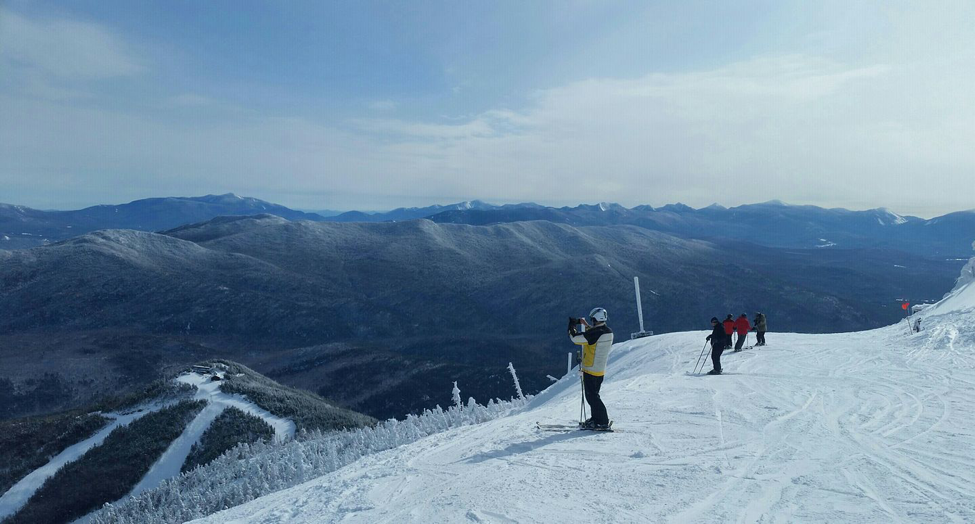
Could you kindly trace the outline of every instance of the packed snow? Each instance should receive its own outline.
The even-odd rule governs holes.
[[[429,436],[410,444],[368,456],[324,476],[213,515],[199,522],[674,522],[975,522],[975,408],[972,401],[975,379],[975,285],[969,283],[956,288],[942,303],[925,312],[924,330],[913,335],[905,323],[866,332],[821,335],[769,333],[769,346],[724,354],[724,376],[689,376],[707,332],[674,333],[615,344],[602,394],[619,433],[547,432],[536,429],[535,423],[574,423],[580,415],[580,384],[576,374],[567,375],[510,416]]]

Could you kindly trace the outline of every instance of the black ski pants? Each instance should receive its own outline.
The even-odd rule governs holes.
[[[595,424],[608,424],[609,420],[606,408],[600,397],[599,392],[604,377],[591,375],[587,373],[583,373],[583,378],[585,398],[591,409],[592,415],[592,419]]]
[[[737,335],[737,340],[735,346],[735,350],[741,350],[745,341],[747,335],[739,333]]]
[[[712,360],[714,370],[719,371],[719,373],[722,369],[721,365],[720,358],[724,350],[723,343],[720,343],[712,346],[711,358]]]
[[[765,331],[757,331],[756,334],[757,340],[757,344],[764,345],[765,345],[766,341],[765,340]]]

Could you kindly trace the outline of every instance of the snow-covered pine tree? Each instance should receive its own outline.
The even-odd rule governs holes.
[[[523,393],[513,364],[509,361],[508,369],[512,375],[517,395],[519,400],[525,400],[525,397]]]
[[[458,408],[462,408],[463,406],[460,394],[460,389],[458,388],[457,381],[454,381],[453,386],[452,394],[454,406]]]

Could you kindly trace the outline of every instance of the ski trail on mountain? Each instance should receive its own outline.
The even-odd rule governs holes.
[[[12,515],[21,509],[41,486],[63,466],[80,458],[92,448],[99,445],[117,428],[128,424],[148,414],[164,408],[169,404],[153,404],[133,411],[118,413],[108,413],[102,415],[113,420],[90,437],[67,448],[51,459],[48,463],[33,471],[18,482],[0,497],[0,520]]]
[[[145,491],[156,487],[165,480],[177,476],[190,453],[193,447],[213,422],[227,407],[223,404],[209,403],[186,427],[182,433],[171,444],[128,495],[128,497],[134,497]]]
[[[263,420],[273,428],[275,441],[280,442],[294,437],[295,425],[291,420],[278,417],[258,407],[244,397],[225,393],[220,389],[225,373],[219,370],[216,374],[219,380],[213,380],[212,376],[191,372],[180,375],[176,381],[197,387],[193,399],[207,401],[207,406],[189,423],[179,437],[175,439],[134,488],[125,498],[136,496],[143,492],[159,486],[162,482],[179,474],[194,445],[198,443],[203,435],[217,417],[230,407],[234,407]]]

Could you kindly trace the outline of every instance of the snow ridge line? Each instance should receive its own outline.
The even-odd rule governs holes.
[[[530,401],[530,396],[523,400],[518,398],[479,405],[471,398],[466,406],[455,406],[445,410],[439,407],[425,411],[419,416],[410,415],[403,421],[391,419],[371,427],[327,433],[316,432],[304,433],[294,440],[270,443],[241,444],[207,465],[164,481],[157,487],[115,504],[107,504],[101,509],[89,515],[89,522],[97,524],[120,523],[139,523],[154,524],[186,521],[204,517],[230,507],[236,506],[273,492],[289,488],[343,467],[363,457],[407,444],[450,429],[482,423],[506,416]]]

